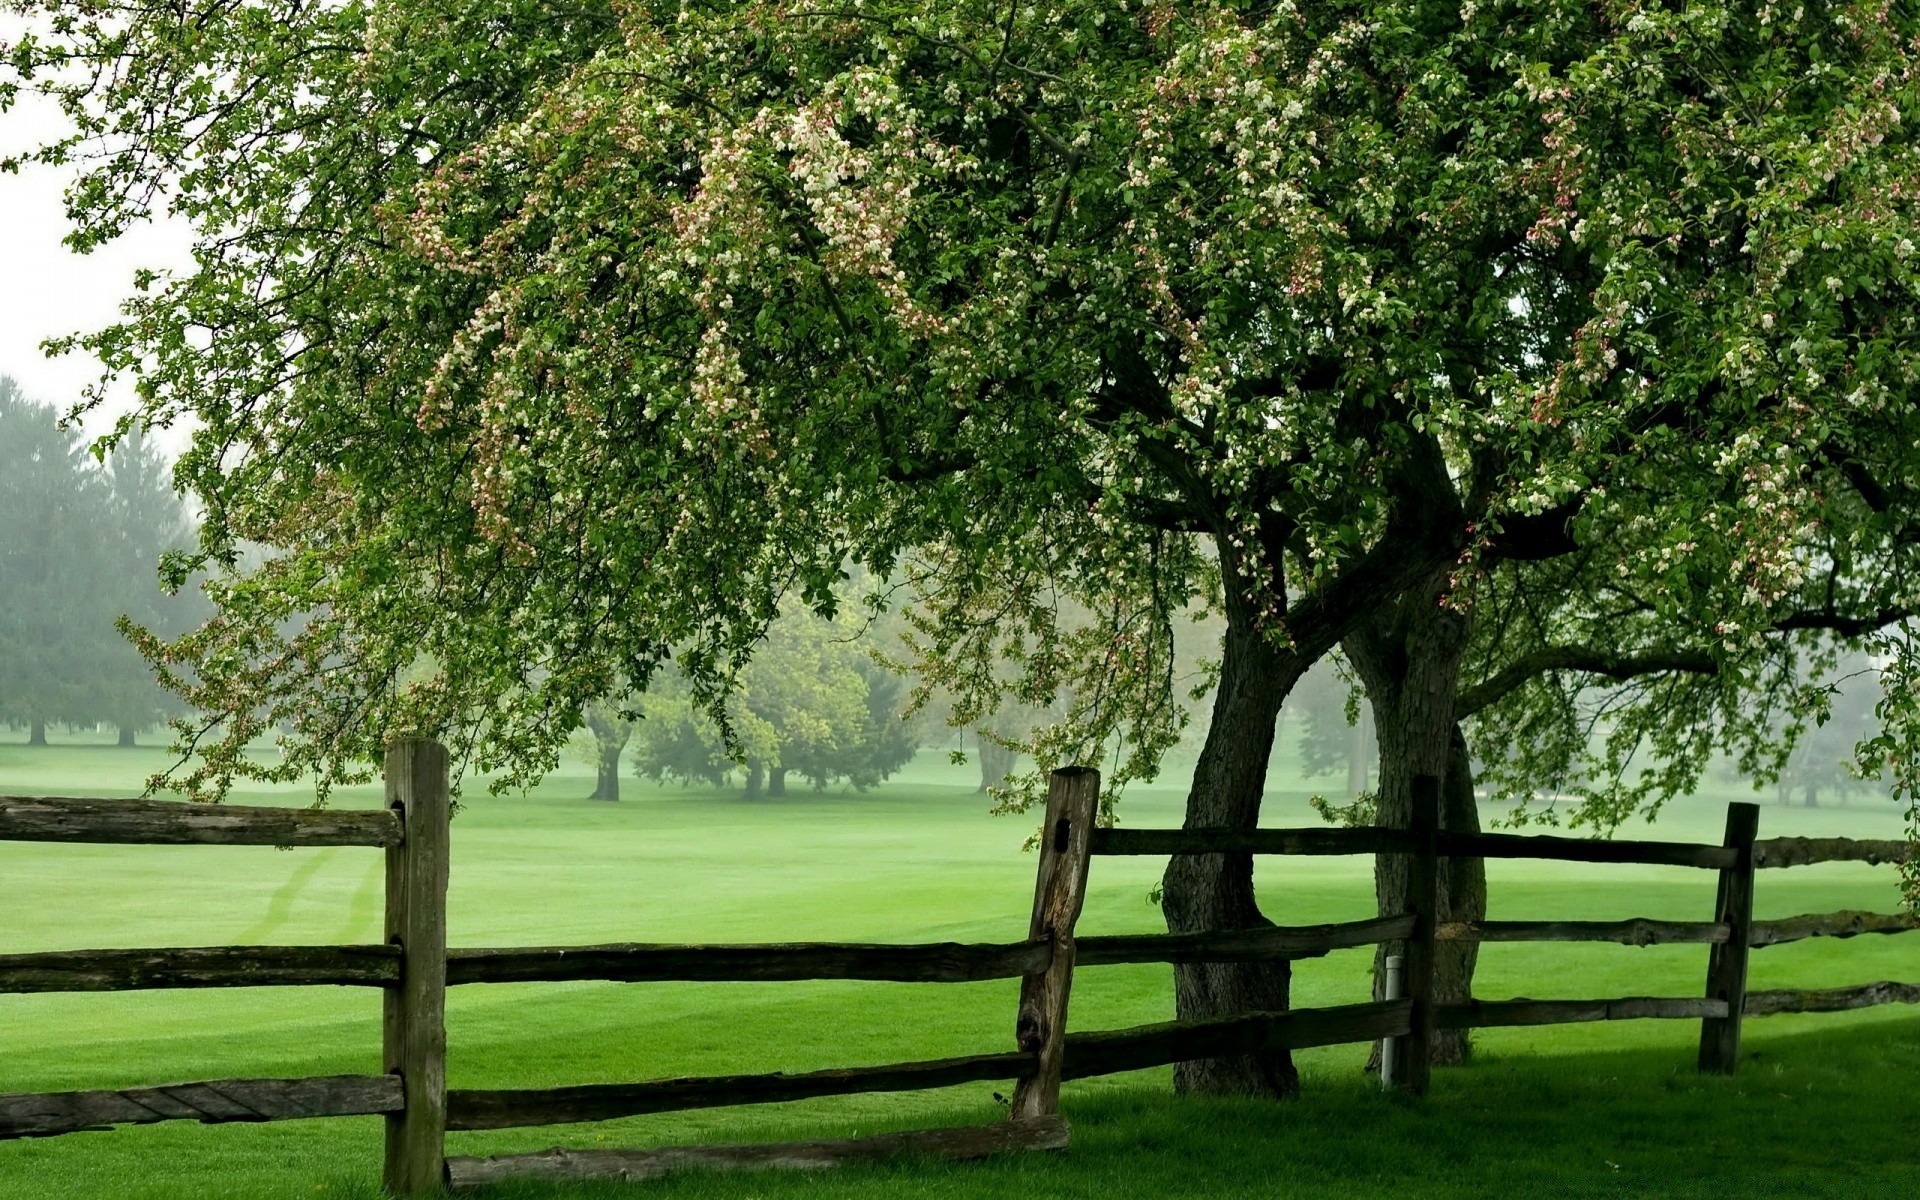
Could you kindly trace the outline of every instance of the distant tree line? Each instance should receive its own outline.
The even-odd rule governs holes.
[[[157,579],[161,555],[190,544],[192,520],[170,483],[168,465],[150,441],[136,434],[123,439],[103,460],[95,460],[81,434],[62,425],[55,410],[27,399],[12,379],[0,376],[0,724],[28,730],[31,744],[45,744],[48,725],[116,726],[120,745],[133,745],[138,732],[160,723],[179,703],[156,684],[148,665],[115,625],[123,618],[158,632],[178,633],[195,614],[192,599],[167,596]]]

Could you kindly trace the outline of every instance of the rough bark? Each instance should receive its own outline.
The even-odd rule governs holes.
[[[1382,609],[1347,635],[1342,644],[1367,690],[1379,747],[1378,825],[1405,829],[1411,816],[1412,778],[1427,773],[1442,777],[1441,828],[1447,832],[1479,832],[1468,745],[1454,717],[1454,703],[1469,626],[1467,616],[1444,604],[1444,575]],[[1440,863],[1441,922],[1477,922],[1486,916],[1485,865],[1479,858],[1447,858]],[[1478,944],[1446,941],[1436,950],[1434,1003],[1459,1004],[1469,1000]],[[1388,854],[1376,858],[1376,894],[1381,914],[1407,911],[1407,856]],[[1432,1062],[1451,1066],[1468,1060],[1471,1047],[1466,1029],[1435,1031]],[[1376,954],[1375,993],[1382,995],[1385,956],[1400,952],[1398,945],[1386,944]]]
[[[1229,599],[1219,682],[1209,731],[1194,771],[1185,820],[1186,827],[1253,828],[1257,823],[1278,714],[1284,698],[1305,669],[1298,657],[1278,651],[1256,627],[1246,605]],[[1177,934],[1264,928],[1271,925],[1255,904],[1250,853],[1173,856],[1163,880],[1163,908],[1169,931]],[[1284,961],[1176,964],[1174,972],[1176,1011],[1183,1022],[1251,1012],[1279,1012],[1289,1007],[1291,965]],[[1290,1098],[1298,1093],[1298,1077],[1287,1049],[1277,1047],[1253,1053],[1183,1062],[1175,1067],[1175,1086],[1181,1092]]]

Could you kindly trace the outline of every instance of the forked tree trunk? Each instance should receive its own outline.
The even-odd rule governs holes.
[[[1452,831],[1478,831],[1479,823],[1467,743],[1454,717],[1454,700],[1468,632],[1468,618],[1444,604],[1440,579],[1375,614],[1342,642],[1368,693],[1379,747],[1378,824],[1406,828],[1411,818],[1412,779],[1422,774],[1442,777],[1440,827]],[[1439,880],[1441,921],[1477,921],[1485,916],[1485,873],[1482,859],[1441,859]],[[1447,942],[1437,947],[1433,994],[1437,1003],[1462,1003],[1469,997],[1478,948],[1471,942]],[[1382,915],[1408,911],[1408,859],[1400,854],[1376,858],[1376,897]],[[1467,1031],[1435,1031],[1432,1061],[1443,1066],[1465,1062],[1471,1053]],[[1382,993],[1385,956],[1401,952],[1399,945],[1384,945],[1376,953],[1375,995]]]
[[[1297,657],[1278,652],[1254,626],[1245,605],[1230,599],[1219,681],[1209,731],[1195,768],[1184,825],[1250,828],[1256,826],[1280,705],[1304,669]],[[1163,909],[1170,933],[1246,929],[1270,925],[1255,903],[1251,854],[1173,856],[1163,879]],[[1180,1019],[1206,1018],[1240,1012],[1285,1010],[1289,1005],[1290,963],[1273,962],[1178,964],[1174,969],[1176,1008]],[[1280,1051],[1177,1064],[1174,1085],[1181,1092],[1290,1098],[1298,1093],[1298,1078],[1289,1053]]]
[[[35,719],[30,722],[29,741],[30,746],[47,746],[46,725],[45,720]]]

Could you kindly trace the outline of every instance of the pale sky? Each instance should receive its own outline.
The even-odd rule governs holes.
[[[43,339],[107,325],[114,319],[121,301],[132,292],[131,280],[137,267],[184,268],[191,265],[189,237],[183,223],[166,221],[134,230],[118,241],[87,255],[76,255],[61,243],[68,228],[61,197],[74,172],[33,167],[14,175],[0,174],[0,374],[14,376],[28,397],[66,409],[100,373],[99,361],[80,352],[50,359],[39,348]],[[64,120],[53,106],[25,96],[15,108],[0,115],[0,154],[16,152],[64,129]],[[132,394],[123,384],[115,390],[123,398]],[[103,422],[95,420],[88,428],[97,431]]]

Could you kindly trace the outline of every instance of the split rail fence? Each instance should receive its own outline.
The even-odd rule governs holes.
[[[1920,985],[1888,982],[1816,991],[1747,991],[1748,949],[1811,937],[1913,930],[1911,916],[1837,912],[1756,923],[1752,914],[1754,870],[1831,861],[1903,862],[1907,843],[1790,838],[1756,842],[1757,808],[1733,804],[1723,845],[1440,832],[1437,779],[1419,780],[1411,829],[1096,829],[1099,774],[1083,768],[1056,772],[1050,783],[1028,939],[1008,944],[614,945],[448,950],[445,899],[449,867],[447,754],[437,743],[409,739],[388,749],[385,811],[200,806],[150,801],[0,797],[0,839],[75,842],[377,847],[386,853],[386,945],[97,950],[0,955],[0,993],[243,986],[358,985],[383,989],[383,1074],[284,1079],[232,1079],[117,1090],[0,1095],[0,1140],[182,1119],[215,1122],[379,1115],[387,1122],[383,1184],[394,1195],[423,1195],[514,1178],[649,1178],[678,1168],[813,1167],[906,1154],[959,1158],[1066,1146],[1069,1130],[1058,1109],[1061,1081],[1200,1059],[1395,1038],[1395,1087],[1425,1092],[1432,1030],[1650,1017],[1701,1019],[1700,1069],[1730,1073],[1737,1063],[1741,1017],[1920,1001]],[[540,1089],[447,1089],[444,991],[449,985],[537,981],[747,981],[847,979],[945,983],[1020,978],[1013,1050],[936,1060],[805,1072],[685,1078]],[[1173,934],[1075,936],[1093,854],[1410,854],[1411,912],[1339,924]],[[917,1131],[838,1141],[630,1150],[561,1150],[486,1158],[445,1156],[445,1132],[596,1121],[650,1113],[1015,1080],[1011,1119],[988,1126]],[[1384,942],[1403,946],[1405,994],[1396,999],[1066,1034],[1067,1005],[1076,966],[1301,958]],[[1689,866],[1720,872],[1713,922],[1438,922],[1437,861],[1447,854]],[[1433,946],[1442,940],[1696,942],[1711,946],[1704,997],[1433,1002]]]

